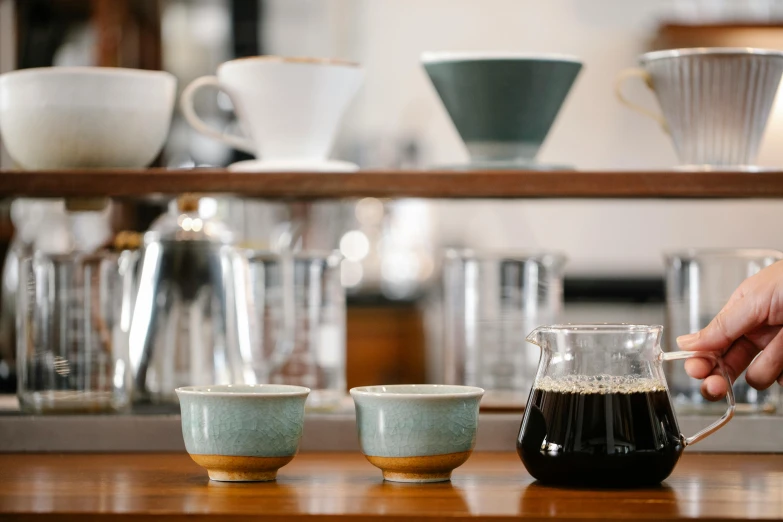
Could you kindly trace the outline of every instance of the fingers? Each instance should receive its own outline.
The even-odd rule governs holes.
[[[783,386],[783,333],[780,326],[769,326],[783,324],[783,262],[778,262],[762,270],[742,283],[723,308],[709,324],[699,332],[679,337],[676,343],[684,350],[721,352],[728,373],[732,382],[747,368],[746,380],[751,387],[764,390],[776,381]],[[702,393],[708,400],[717,400],[727,393],[727,384],[711,361],[697,358],[686,361],[685,367],[688,374],[695,378],[703,378]]]
[[[699,379],[705,379],[701,387],[701,392],[705,399],[713,401],[721,399],[727,393],[727,384],[712,360],[705,358],[695,357],[686,361],[685,369],[690,376]],[[735,341],[723,357],[723,362],[732,384],[742,372],[743,372],[759,353],[763,347],[756,344],[746,337],[742,337]],[[775,327],[774,331],[765,330],[754,337],[760,341],[766,342],[780,334],[780,327]]]
[[[745,334],[745,337],[749,339],[755,346],[762,350],[777,336],[781,329],[781,326],[776,326],[764,325],[751,332]]]
[[[771,340],[756,359],[752,363],[748,369],[745,378],[749,385],[759,390],[765,390],[775,382],[780,377],[783,372],[783,331],[778,331],[777,335]]]
[[[774,331],[763,335],[754,336],[755,342],[750,340],[748,336],[742,337],[733,343],[731,348],[723,357],[723,361],[732,383],[746,370],[751,363],[765,348],[780,332],[780,327],[774,327]]]
[[[677,342],[681,349],[725,352],[735,340],[762,325],[767,324],[773,299],[777,294],[778,281],[783,273],[783,264],[779,267],[769,267],[743,282],[737,289],[723,308],[709,324],[699,332],[679,337]]]
[[[684,364],[686,372],[690,377],[697,379],[704,379],[711,374],[715,366],[714,362],[710,359],[698,357],[685,360]]]
[[[766,313],[758,296],[741,295],[741,297],[731,300],[707,326],[699,332],[679,337],[676,341],[682,350],[696,350],[725,352],[733,343],[747,332],[751,331],[763,324],[766,319]]]
[[[780,331],[780,327],[770,327],[771,331],[753,336],[754,342],[746,336],[736,340],[722,358],[732,382],[742,373],[759,353]],[[712,374],[715,367],[714,361],[706,358],[695,357],[685,361],[686,372],[692,377],[698,379],[703,379]]]
[[[728,385],[722,375],[716,374],[708,377],[704,380],[701,386],[701,392],[703,397],[709,401],[717,401],[725,397],[728,391]]]
[[[710,401],[716,401],[724,397],[728,390],[726,381],[712,359],[698,357],[694,357],[685,361],[685,369],[687,374],[692,377],[698,379],[704,379],[701,385],[700,390],[703,397]]]

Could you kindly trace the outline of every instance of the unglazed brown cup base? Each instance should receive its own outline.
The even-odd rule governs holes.
[[[278,457],[222,456],[218,455],[189,455],[197,464],[207,469],[209,478],[216,481],[275,481],[278,470],[293,460],[294,456]]]
[[[450,481],[452,471],[467,461],[472,452],[468,451],[448,454],[429,456],[395,457],[383,457],[364,455],[370,463],[382,470],[384,479],[388,481],[399,482],[415,482],[420,483]]]

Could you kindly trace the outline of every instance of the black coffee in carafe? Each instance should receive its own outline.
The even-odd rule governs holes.
[[[714,353],[681,351],[663,352],[660,344],[663,328],[657,325],[601,324],[566,325],[539,326],[525,340],[541,348],[539,367],[522,423],[517,443],[519,455],[530,473],[544,483],[596,487],[628,487],[657,484],[670,475],[685,447],[703,440],[733,418],[735,404],[729,376],[720,357]],[[665,361],[683,361],[691,358],[704,358],[718,367],[728,386],[727,409],[722,417],[691,437],[685,437],[679,432],[662,367]]]
[[[596,487],[630,487],[657,484],[670,475],[685,447],[666,388],[654,379],[621,377],[596,381],[592,379],[579,380],[572,377],[566,380],[546,377],[537,381],[530,396],[517,443],[518,453],[530,474],[543,483]]]

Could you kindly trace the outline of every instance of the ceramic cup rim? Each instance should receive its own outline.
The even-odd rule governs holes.
[[[205,385],[181,387],[174,389],[178,396],[217,397],[223,398],[228,397],[245,398],[249,397],[262,398],[291,397],[305,397],[312,391],[308,388],[300,386],[277,384],[229,384],[227,385]],[[233,388],[245,391],[230,391]]]
[[[176,82],[176,77],[172,74],[166,71],[151,70],[117,67],[81,66],[52,66],[50,67],[37,67],[33,68],[19,69],[0,74],[0,82],[5,81],[9,81],[15,78],[30,76],[80,76],[84,78],[91,77],[137,77],[166,79],[170,82]]]
[[[351,69],[361,69],[360,63],[334,58],[324,58],[301,56],[261,55],[231,59],[222,63],[217,68],[218,74],[226,67],[236,66],[251,63],[269,63],[286,64],[307,65],[322,66],[339,67]]]
[[[535,61],[560,62],[583,65],[583,61],[578,57],[574,55],[555,53],[540,53],[508,51],[428,51],[421,54],[420,61],[424,64],[438,63],[461,62],[493,61],[502,60]]]
[[[691,48],[683,48],[654,51],[642,54],[639,58],[639,63],[643,65],[652,61],[661,59],[685,57],[689,56],[730,55],[752,56],[750,55],[763,56],[777,58],[783,58],[783,51],[771,49],[748,47],[695,47]]]
[[[352,388],[350,391],[351,397],[372,397],[391,400],[398,399],[435,400],[452,399],[481,398],[486,391],[479,387],[459,385],[419,384],[399,384],[397,385],[386,385],[364,386]],[[435,391],[435,393],[416,393],[417,389]]]

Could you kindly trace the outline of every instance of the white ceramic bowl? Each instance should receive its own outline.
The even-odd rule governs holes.
[[[0,75],[0,131],[4,145],[15,162],[24,169],[115,168],[141,168],[150,164],[159,153],[167,137],[176,95],[176,78],[167,72],[114,68],[82,67],[50,67],[19,70]]]

